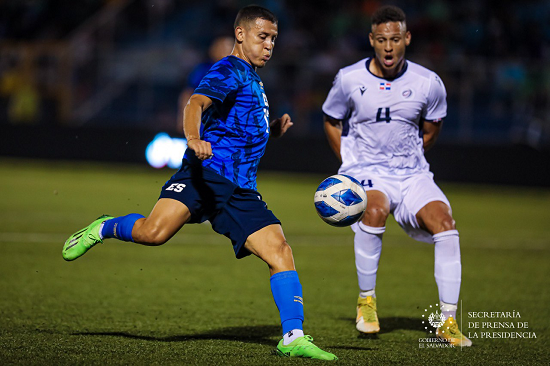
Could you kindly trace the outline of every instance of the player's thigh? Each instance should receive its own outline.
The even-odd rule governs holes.
[[[191,214],[187,206],[178,200],[167,198],[160,198],[157,202],[149,216],[143,220],[139,220],[134,227],[132,234],[135,241],[146,244],[157,245],[162,244],[171,238],[190,218]]]
[[[384,226],[390,212],[390,202],[388,196],[384,192],[377,190],[366,190],[367,198],[367,206],[362,221],[365,225],[375,227],[380,227]]]
[[[287,242],[280,224],[272,224],[262,228],[248,236],[244,246],[248,251],[266,262],[269,266],[273,274],[282,271],[295,270],[293,257],[291,249]]]
[[[433,201],[428,203],[417,212],[416,216],[419,226],[433,235],[442,232],[456,229],[455,221],[452,216],[451,208],[445,202],[439,201]]]
[[[420,173],[404,181],[402,191],[403,198],[394,211],[394,216],[399,225],[414,239],[431,243],[433,234],[440,232],[435,222],[448,219],[450,217],[450,203],[443,192],[434,181],[431,173],[427,172],[425,173]]]
[[[362,219],[362,223],[368,226],[377,227],[383,227],[395,203],[399,198],[399,189],[400,179],[395,180],[387,177],[383,177],[366,169],[346,172],[343,174],[348,174],[360,181],[366,192],[367,196],[367,207]]]

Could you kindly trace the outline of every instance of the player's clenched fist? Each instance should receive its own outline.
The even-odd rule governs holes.
[[[204,160],[212,158],[213,154],[210,142],[198,139],[194,139],[188,140],[188,147],[195,152],[195,154],[200,160]]]
[[[293,123],[289,114],[284,114],[283,116],[274,120],[270,123],[271,135],[274,137],[281,137],[293,124]]]

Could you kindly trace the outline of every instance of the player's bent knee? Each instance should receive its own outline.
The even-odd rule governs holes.
[[[447,215],[439,221],[439,223],[434,230],[433,234],[435,234],[443,232],[452,230],[456,230],[456,225],[455,220],[449,215]]]
[[[292,256],[292,250],[290,246],[284,237],[280,237],[276,236],[278,237],[273,237],[266,241],[266,250],[264,251],[268,256],[283,257]]]
[[[287,242],[288,241],[284,240],[278,244],[278,251],[280,256],[284,258],[288,258],[288,257],[292,258],[292,250],[290,246]]]
[[[292,251],[290,245],[283,238],[282,240],[274,242],[268,243],[268,247],[264,254],[262,259],[275,271],[286,270],[290,270],[294,268],[294,263]]]
[[[389,211],[387,208],[380,206],[375,206],[371,207],[367,207],[365,214],[363,218],[363,223],[368,225],[375,226],[379,224],[384,224],[387,219],[389,215]]]
[[[456,230],[456,223],[454,219],[450,216],[448,216],[442,221],[441,225],[443,229],[442,231]]]

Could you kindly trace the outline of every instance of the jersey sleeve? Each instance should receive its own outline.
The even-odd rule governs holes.
[[[186,87],[189,88],[196,89],[199,85],[202,79],[207,73],[212,66],[214,64],[210,63],[201,63],[194,68],[189,75],[187,79],[187,83]]]
[[[434,73],[430,77],[430,84],[428,92],[428,101],[427,106],[424,112],[423,118],[428,121],[434,121],[443,119],[447,114],[446,90],[444,85],[442,81],[439,76]]]
[[[343,90],[342,83],[342,70],[340,70],[335,77],[333,84],[325,101],[322,107],[323,113],[332,118],[338,120],[343,120],[348,115],[349,109],[349,102],[347,97]]]
[[[239,74],[234,69],[229,62],[225,61],[223,59],[215,64],[211,68],[202,79],[200,83],[193,93],[196,94],[201,94],[213,99],[223,102],[229,93],[239,88],[240,83]]]

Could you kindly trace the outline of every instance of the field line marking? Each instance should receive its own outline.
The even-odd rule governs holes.
[[[313,234],[293,234],[289,236],[291,245],[294,244],[306,246],[350,246],[353,244],[352,233],[348,233],[339,235]],[[64,233],[17,232],[0,232],[0,244],[5,242],[20,243],[64,243],[70,234]],[[222,236],[213,232],[201,234],[197,233],[188,233],[184,231],[177,234],[170,241],[171,243],[182,244],[198,241],[205,244],[226,245],[227,243],[226,239]],[[548,252],[550,248],[548,241],[540,239],[536,241],[532,241],[528,247],[524,245],[516,247],[512,245],[507,245],[500,242],[494,242],[486,241],[481,245],[475,245],[475,247],[463,246],[463,249],[495,249],[499,250],[518,249]],[[406,242],[401,245],[413,246],[419,243],[409,238],[405,238]]]

